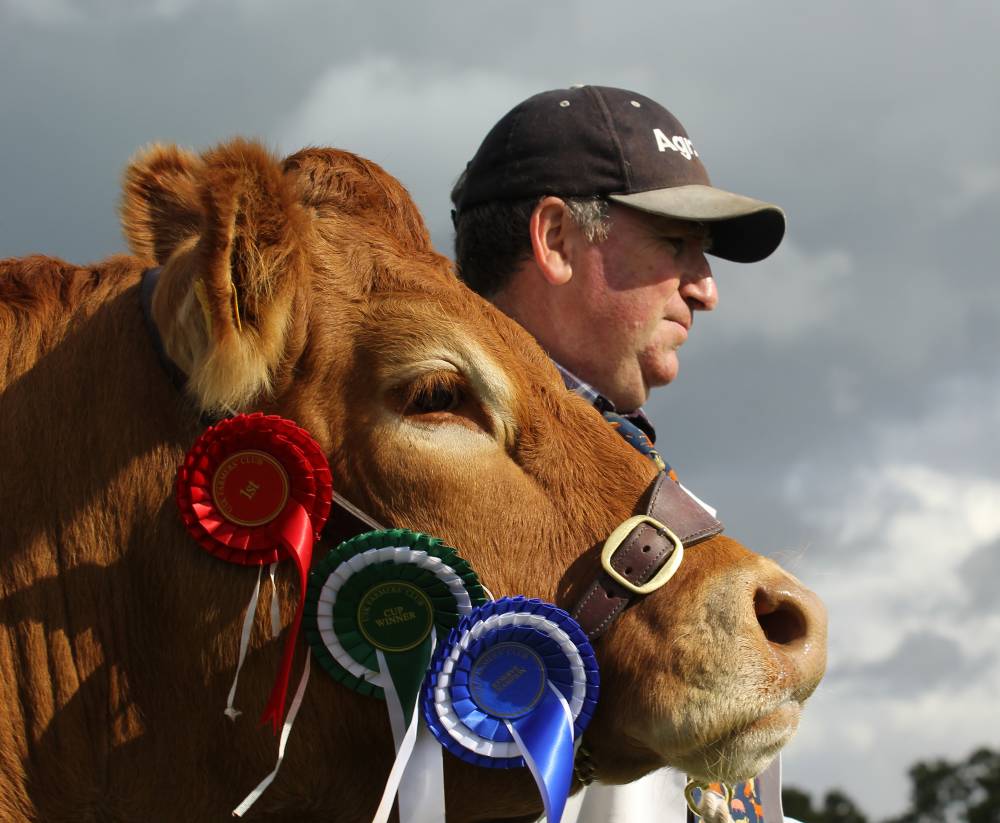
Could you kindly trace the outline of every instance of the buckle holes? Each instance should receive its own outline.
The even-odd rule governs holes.
[[[570,107],[570,101],[568,100],[563,100],[559,103],[560,107]]]
[[[636,108],[641,108],[641,104],[637,101],[633,100],[629,102],[631,103],[631,105]]]
[[[626,567],[625,571],[624,569],[624,574],[626,575],[631,574],[632,570],[633,570],[632,567]]]
[[[604,594],[607,599],[611,599],[614,596],[610,589],[604,589]]]
[[[642,549],[643,553],[648,553],[651,549],[652,548],[648,545],[644,545]]]

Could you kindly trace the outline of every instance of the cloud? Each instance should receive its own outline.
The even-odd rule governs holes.
[[[962,422],[972,438],[998,431],[1000,381],[985,381],[972,390],[966,376],[949,382],[966,386],[965,394],[939,390],[936,403],[913,422],[873,421],[867,459],[840,460],[833,443],[786,477],[786,503],[814,526],[815,541],[824,547],[805,555],[799,573],[822,595],[830,615],[829,675],[806,712],[801,733],[784,758],[790,781],[815,787],[842,785],[874,816],[900,812],[908,786],[903,768],[919,758],[963,756],[976,745],[993,742],[981,719],[995,714],[995,696],[1000,689],[1000,611],[996,607],[1000,546],[1000,482],[993,461],[936,461],[934,457],[956,446],[956,425]]]
[[[848,680],[854,689],[869,696],[872,689],[878,689],[897,698],[907,698],[943,689],[954,691],[956,687],[961,690],[964,683],[980,677],[991,668],[996,659],[994,650],[979,648],[970,657],[955,640],[935,630],[923,629],[906,634],[893,651],[884,658],[859,665],[846,665],[831,672],[832,679]]]
[[[791,240],[786,240],[768,260],[756,266],[752,272],[744,271],[740,265],[712,260],[713,270],[720,289],[720,306],[711,321],[716,345],[727,345],[735,338],[764,340],[769,343],[784,344],[804,335],[831,334],[842,323],[859,276],[852,256],[845,248],[812,253],[804,251]]]
[[[287,152],[309,144],[333,145],[363,154],[399,177],[421,207],[439,249],[451,252],[451,228],[448,218],[450,188],[488,130],[503,113],[533,91],[523,81],[496,71],[472,70],[456,75],[431,63],[403,63],[389,55],[371,55],[351,64],[332,67],[309,88],[302,103],[279,130],[278,143]]]
[[[957,608],[962,616],[989,614],[996,616],[1000,609],[1000,538],[983,544],[968,555],[957,568],[966,589],[966,598]]]
[[[954,185],[956,191],[949,197],[943,198],[941,202],[941,213],[944,218],[952,220],[959,219],[972,209],[981,208],[986,202],[1000,198],[1000,166],[993,164],[970,164],[958,168]]]
[[[2,0],[2,6],[14,18],[42,26],[70,26],[75,24],[108,21],[120,22],[122,18],[135,19],[169,20],[180,16],[193,7],[198,0],[100,0],[96,2],[83,0]]]

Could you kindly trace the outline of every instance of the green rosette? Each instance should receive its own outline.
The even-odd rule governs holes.
[[[461,617],[488,600],[477,576],[457,550],[428,535],[401,529],[372,531],[343,542],[310,572],[303,623],[306,637],[319,664],[338,681],[360,693],[385,700],[384,685],[391,677],[405,707],[410,707],[411,683],[417,690],[427,668],[434,639],[444,639]],[[387,671],[382,672],[378,657],[385,659]]]

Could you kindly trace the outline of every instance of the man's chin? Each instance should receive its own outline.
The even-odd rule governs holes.
[[[679,373],[679,360],[675,352],[671,352],[665,357],[659,358],[656,362],[648,364],[642,369],[646,399],[653,388],[664,386],[674,381]]]

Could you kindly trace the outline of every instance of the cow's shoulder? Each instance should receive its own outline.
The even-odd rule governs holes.
[[[26,257],[0,260],[0,360],[3,377],[11,378],[59,342],[75,323],[90,315],[116,294],[134,284],[142,267],[140,262],[126,255],[116,255],[91,266],[79,266],[51,256],[33,255]]]

